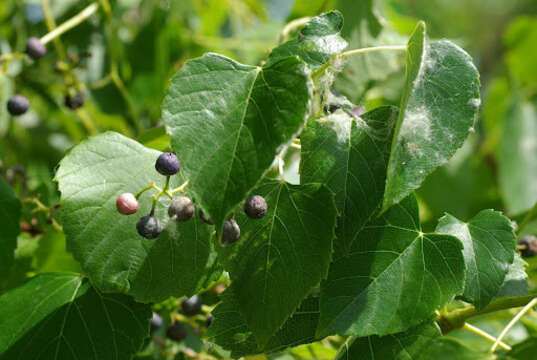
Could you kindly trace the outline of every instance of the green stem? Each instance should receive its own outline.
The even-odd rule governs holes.
[[[518,227],[516,233],[521,235],[522,231],[533,218],[537,212],[537,201],[534,205],[526,215]]]
[[[280,35],[279,42],[280,44],[284,42],[287,38],[290,32],[307,23],[313,18],[310,17],[302,17],[304,18],[300,18],[293,20],[286,25],[282,30]]]
[[[154,189],[158,191],[159,193],[161,190],[161,189],[157,187],[155,183],[153,181],[152,183],[141,190],[135,195],[135,198],[138,200],[141,195],[145,192],[151,189]]]
[[[56,25],[48,0],[41,0],[41,3],[44,15],[47,28],[50,33],[55,31]],[[66,58],[65,49],[59,38],[55,37],[54,39],[54,45],[60,59],[64,61]]]
[[[440,316],[436,319],[442,324],[447,324],[448,328],[444,330],[446,332],[463,327],[467,319],[477,316],[497,311],[524,306],[537,297],[537,294],[515,297],[504,297],[494,300],[487,306],[481,310],[477,310],[473,305],[462,309],[455,310],[449,313]]]
[[[349,56],[367,53],[379,51],[406,51],[407,48],[406,45],[390,45],[386,46],[380,46],[364,48],[351,50],[345,52],[338,55],[338,58],[342,59]]]
[[[92,3],[80,12],[59,26],[53,29],[45,35],[40,39],[43,44],[46,44],[52,40],[57,38],[64,33],[77,26],[88,18],[92,15],[97,11],[99,7],[99,3]]]
[[[142,124],[137,112],[134,104],[119,73],[118,56],[116,46],[118,46],[118,42],[116,40],[116,33],[110,3],[106,0],[98,0],[106,16],[107,28],[109,37],[110,59],[110,72],[109,76],[125,102],[127,106],[131,120],[136,131],[139,135],[143,130]]]
[[[483,330],[476,327],[467,323],[465,323],[462,328],[478,335],[485,339],[490,341],[494,343],[498,340],[497,339]],[[510,351],[512,347],[500,341],[497,344],[505,350]]]
[[[171,193],[172,194],[174,194],[180,192],[184,192],[184,190],[188,184],[189,183],[188,179],[187,181],[185,181],[182,185],[177,188],[172,190]]]
[[[503,338],[509,331],[522,317],[522,316],[530,310],[537,304],[537,298],[533,298],[508,324],[502,331],[494,343],[491,347],[489,351],[491,353],[493,353]]]

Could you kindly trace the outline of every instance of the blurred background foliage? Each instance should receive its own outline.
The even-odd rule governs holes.
[[[24,199],[22,233],[19,238],[15,267],[3,285],[3,290],[16,286],[36,272],[64,270],[79,271],[78,266],[66,250],[64,235],[54,230],[49,209],[41,211],[36,199],[50,209],[59,199],[53,179],[55,166],[68,149],[90,135],[109,130],[118,131],[156,149],[165,150],[170,144],[160,121],[160,107],[169,79],[187,60],[210,51],[221,53],[247,64],[258,64],[278,42],[284,25],[294,19],[318,14],[331,9],[339,9],[345,16],[344,35],[352,48],[403,43],[419,19],[425,20],[431,37],[452,39],[470,53],[481,74],[482,92],[482,109],[475,132],[449,163],[432,174],[418,192],[424,229],[434,229],[438,218],[447,212],[461,219],[468,219],[484,208],[495,208],[520,221],[537,201],[537,0],[342,0],[113,0],[109,14],[102,10],[61,37],[61,42],[49,43],[46,57],[34,63],[27,59],[0,63],[0,167],[2,174],[16,189],[19,196]],[[387,104],[398,104],[404,77],[404,57],[387,51],[350,58],[333,87],[355,103],[367,109]],[[0,5],[0,54],[23,52],[27,38],[47,34],[45,12],[41,0],[1,0]],[[58,25],[91,4],[89,0],[49,0],[51,14]],[[335,346],[324,342],[295,349],[276,358],[281,359],[332,358]],[[5,102],[15,92],[30,98],[31,111],[14,119],[6,111]],[[507,311],[485,316],[475,324],[496,335],[513,315]],[[532,315],[516,326],[507,341],[519,341],[537,333],[537,317]],[[451,335],[465,344],[455,341],[445,348],[467,346],[476,349],[489,345],[483,339],[459,329]],[[86,92],[87,101],[81,109],[73,111],[64,106],[64,96],[79,90]],[[537,261],[529,261],[529,290],[536,289]],[[296,156],[288,158],[289,179],[296,179]],[[522,233],[537,234],[537,224],[534,220]]]

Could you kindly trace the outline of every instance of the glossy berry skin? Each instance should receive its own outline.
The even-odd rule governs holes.
[[[238,225],[234,219],[230,219],[230,220],[225,221],[223,225],[222,238],[221,240],[222,244],[229,244],[233,243],[239,239],[240,235],[240,229]]]
[[[116,202],[116,206],[119,213],[125,215],[130,215],[136,213],[139,207],[139,204],[137,200],[133,194],[129,193],[123,193],[117,198]]]
[[[518,245],[523,246],[525,246],[525,249],[520,250],[522,257],[526,258],[533,257],[537,254],[537,237],[536,237],[532,235],[526,235],[519,240]]]
[[[153,215],[147,215],[140,218],[136,225],[137,230],[140,235],[145,238],[149,239],[153,239],[158,237],[162,231],[162,228],[159,220]]]
[[[16,116],[24,114],[28,109],[30,104],[28,99],[26,97],[17,94],[17,95],[12,96],[8,101],[7,106],[8,111],[11,115]]]
[[[168,209],[168,214],[171,218],[181,222],[189,220],[194,215],[195,209],[194,205],[191,200],[187,197],[181,197],[173,199]]]
[[[27,41],[26,46],[26,52],[33,60],[37,60],[46,55],[47,51],[46,46],[41,42],[39,38],[34,37],[30,37]]]
[[[198,213],[200,218],[207,224],[210,225],[214,225],[214,224],[211,220],[206,217],[202,209],[199,209]]]
[[[155,164],[155,169],[161,174],[166,176],[170,176],[176,174],[180,169],[180,162],[176,155],[173,153],[166,152],[161,154],[158,158]]]
[[[155,312],[153,312],[152,318],[150,324],[151,333],[161,328],[163,324],[163,321],[159,314]]]
[[[253,219],[258,219],[262,218],[266,215],[267,209],[267,204],[265,200],[262,196],[258,195],[254,195],[247,199],[244,205],[244,211],[247,216]]]
[[[201,313],[202,307],[202,300],[200,296],[198,295],[194,295],[193,297],[187,298],[183,301],[181,305],[183,313],[188,316],[193,316],[198,314]]]
[[[73,96],[69,95],[71,94],[66,95],[64,100],[65,106],[66,106],[72,110],[75,110],[83,106],[83,105],[85,101],[85,96],[83,92],[79,91]]]
[[[179,342],[183,340],[187,337],[188,333],[187,327],[182,323],[180,322],[174,322],[173,324],[169,325],[166,331],[166,336],[170,339]]]

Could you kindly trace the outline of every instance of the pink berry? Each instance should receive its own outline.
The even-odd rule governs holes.
[[[137,200],[133,194],[129,193],[122,193],[117,199],[116,204],[118,212],[124,215],[130,215],[136,213],[138,209],[139,205]]]

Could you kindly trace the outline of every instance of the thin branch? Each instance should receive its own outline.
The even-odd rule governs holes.
[[[79,13],[57,27],[52,30],[41,38],[40,40],[44,45],[55,39],[64,33],[75,27],[84,21],[92,15],[97,11],[99,7],[99,3],[92,3],[84,9]]]
[[[537,298],[534,298],[513,318],[503,330],[498,337],[488,352],[492,353],[494,352],[499,344],[503,338],[509,331],[522,317],[527,312],[534,306],[537,304]]]
[[[463,329],[470,331],[490,341],[495,343],[497,340],[496,338],[484,331],[468,323],[464,323]],[[498,343],[500,347],[504,349],[505,350],[510,351],[512,347],[500,341]]]
[[[389,46],[380,46],[364,48],[351,50],[348,51],[340,54],[337,57],[341,59],[349,56],[367,53],[379,51],[406,51],[407,48],[406,45],[393,45]]]

